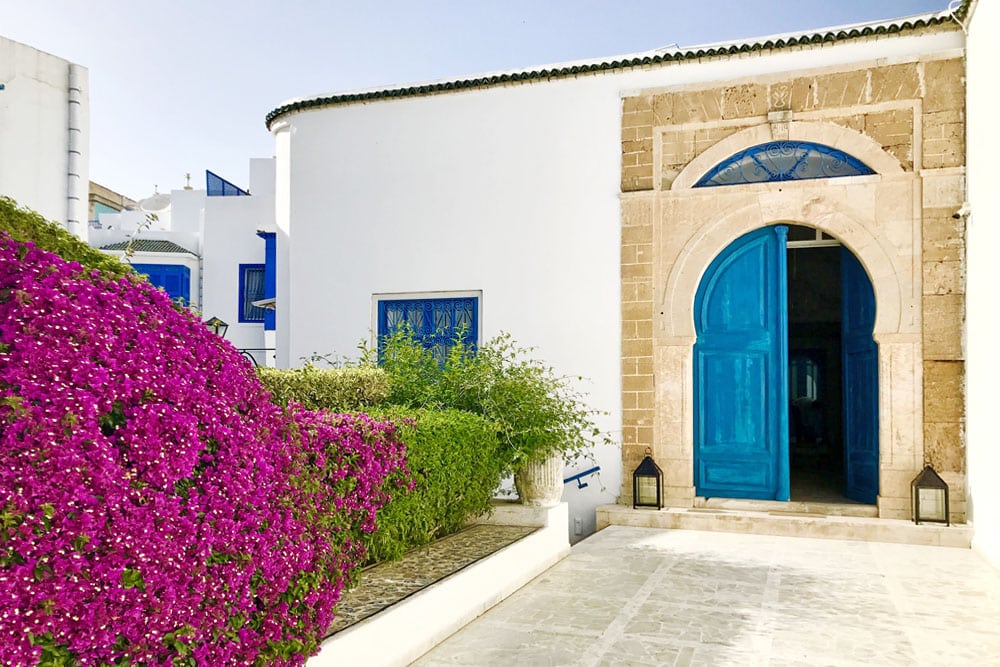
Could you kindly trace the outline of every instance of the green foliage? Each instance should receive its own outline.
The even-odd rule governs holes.
[[[390,403],[416,407],[455,408],[481,415],[497,425],[501,442],[506,445],[509,464],[515,468],[524,460],[545,458],[559,452],[569,461],[575,460],[597,443],[609,443],[610,439],[596,427],[594,420],[598,413],[589,407],[585,396],[573,385],[583,379],[558,375],[553,368],[532,356],[533,349],[520,346],[507,334],[501,334],[477,349],[464,344],[459,334],[443,365],[403,327],[384,339],[379,363],[391,379]],[[368,349],[364,361],[372,364],[377,356],[376,351]]]
[[[384,404],[389,392],[389,379],[387,374],[379,368],[370,366],[323,369],[308,365],[301,368],[289,369],[257,368],[258,376],[265,387],[272,395],[272,402],[285,407],[289,401],[296,401],[309,410],[327,409],[337,412],[356,411],[369,406]]]
[[[119,261],[116,257],[108,255],[90,247],[57,224],[46,220],[39,214],[18,204],[8,197],[0,195],[0,231],[5,232],[18,242],[29,242],[42,249],[52,252],[69,261],[79,262],[85,268],[99,270],[107,276],[117,278],[134,273],[129,266]]]
[[[377,516],[378,530],[372,534],[359,535],[369,548],[369,559],[374,562],[397,559],[408,550],[460,529],[476,517],[489,511],[495,491],[510,467],[510,450],[500,444],[498,426],[482,416],[440,406],[430,409],[390,406],[390,374],[370,363],[354,367],[321,369],[310,366],[291,370],[257,369],[262,382],[272,394],[272,401],[282,406],[293,400],[310,409],[364,410],[378,419],[391,419],[400,428],[399,439],[406,446],[408,468],[413,472],[414,489],[407,493],[397,492]],[[435,361],[433,374],[441,374]]]
[[[377,531],[365,537],[371,561],[397,560],[407,550],[459,530],[476,517],[489,512],[494,494],[504,475],[507,460],[497,437],[496,426],[480,416],[456,410],[429,410],[392,407],[372,414],[378,420],[391,419],[400,427],[399,438],[406,445],[408,467],[412,471],[415,488],[410,493],[396,495],[377,515]]]

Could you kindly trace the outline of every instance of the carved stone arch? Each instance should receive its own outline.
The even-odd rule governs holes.
[[[862,161],[878,174],[902,174],[904,170],[899,161],[884,150],[880,144],[866,135],[846,127],[827,122],[809,121],[790,121],[788,125],[788,141],[807,141],[827,145],[842,151]],[[717,143],[695,158],[685,167],[672,183],[670,190],[688,190],[707,172],[722,161],[748,148],[775,140],[770,124],[761,124],[738,132]]]
[[[875,292],[877,307],[874,335],[900,333],[903,325],[903,290],[898,278],[910,269],[899,265],[899,258],[886,241],[871,232],[872,224],[860,215],[818,194],[803,200],[801,194],[770,192],[764,206],[761,201],[729,210],[699,228],[684,244],[667,278],[659,310],[673,314],[664,324],[665,334],[670,337],[695,339],[694,299],[703,276],[709,265],[734,239],[761,227],[784,223],[813,227],[835,237],[857,257],[868,274]]]

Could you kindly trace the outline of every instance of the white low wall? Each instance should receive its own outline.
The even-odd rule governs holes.
[[[541,528],[530,535],[417,593],[378,614],[337,633],[322,644],[319,654],[308,661],[309,667],[330,667],[347,665],[386,666],[408,664],[517,590],[569,554],[568,531],[568,504],[561,503],[553,508],[531,508],[516,504],[498,504],[493,516],[481,522],[497,525],[537,525]]]

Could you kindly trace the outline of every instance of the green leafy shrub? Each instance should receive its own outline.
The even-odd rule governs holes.
[[[496,426],[480,416],[456,410],[432,410],[395,407],[371,413],[374,419],[393,421],[397,426],[397,437],[405,444],[408,464],[415,487],[409,494],[398,493],[377,514],[377,531],[364,537],[372,561],[396,560],[410,548],[428,543],[434,539],[458,531],[476,517],[490,512],[494,492],[502,480],[506,466],[505,454],[498,439]]]
[[[390,390],[389,377],[383,370],[372,366],[321,369],[309,365],[300,368],[289,369],[257,368],[258,376],[265,387],[272,395],[272,401],[284,407],[293,400],[309,410],[327,409],[337,412],[359,411],[369,406],[382,405],[386,400]]]
[[[506,446],[509,465],[515,469],[522,461],[543,459],[558,452],[571,462],[584,455],[594,444],[612,442],[596,426],[594,420],[599,413],[589,406],[584,395],[573,385],[583,379],[558,375],[552,367],[532,356],[533,349],[518,345],[509,334],[503,333],[477,348],[466,345],[458,335],[442,365],[404,326],[384,338],[382,351],[367,350],[364,363],[374,364],[376,359],[390,379],[391,387],[388,400],[392,403],[417,407],[461,409],[481,415],[497,425],[501,442]]]
[[[389,374],[371,364],[348,368],[318,369],[311,366],[291,370],[257,369],[261,379],[272,395],[272,401],[284,407],[293,401],[311,409],[360,410],[397,423],[399,440],[406,446],[408,464],[414,475],[414,489],[408,493],[398,493],[379,513],[377,534],[363,536],[371,562],[397,559],[407,550],[458,530],[476,517],[489,511],[494,493],[510,464],[508,449],[499,443],[497,425],[478,415],[453,409],[425,409],[387,405],[390,389]]]
[[[90,247],[57,224],[46,220],[39,214],[25,207],[20,206],[11,198],[0,195],[0,229],[8,234],[11,239],[20,243],[30,242],[40,249],[55,253],[65,260],[77,262],[87,269],[96,269],[111,278],[120,278],[126,275],[136,275],[130,267],[112,256]]]

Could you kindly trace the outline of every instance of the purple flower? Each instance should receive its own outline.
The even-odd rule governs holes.
[[[404,451],[393,426],[361,415],[334,415],[272,405],[247,361],[189,312],[175,308],[165,293],[131,278],[108,281],[58,257],[0,234],[0,664],[36,665],[44,651],[66,651],[81,665],[109,664],[126,657],[134,664],[171,664],[174,657],[191,654],[199,664],[244,664],[261,657],[274,664],[301,665],[324,635],[348,575],[366,557],[359,533],[374,530],[376,513],[390,498],[390,490],[409,483]]]

